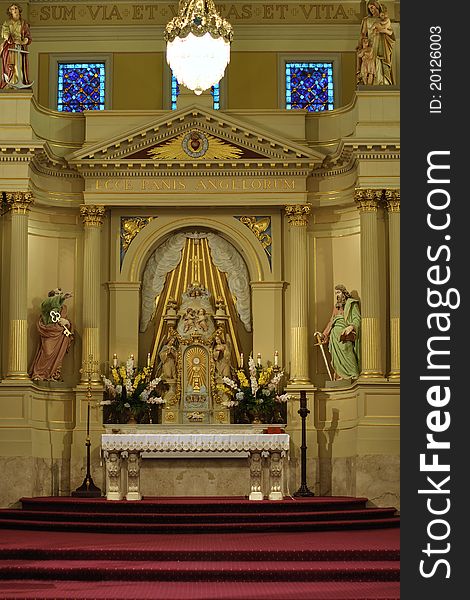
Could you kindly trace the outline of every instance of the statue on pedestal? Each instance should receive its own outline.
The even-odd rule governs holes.
[[[323,344],[328,343],[332,365],[336,375],[335,380],[348,379],[358,379],[360,372],[360,334],[361,318],[358,300],[352,297],[344,285],[338,283],[335,287],[335,305],[330,320],[321,335]]]
[[[394,80],[392,70],[392,57],[395,37],[385,5],[377,0],[370,0],[367,4],[368,15],[362,19],[360,38],[357,49],[357,83],[364,85],[394,85]]]
[[[31,35],[28,23],[22,19],[22,10],[15,2],[8,7],[7,11],[8,19],[3,22],[1,32],[0,58],[1,62],[1,70],[0,89],[7,88],[19,89],[31,87],[33,82],[29,82],[28,71],[28,52],[27,47],[31,42]]]
[[[47,298],[41,304],[41,315],[37,323],[37,327],[40,337],[39,345],[29,373],[31,378],[36,381],[56,381],[61,379],[61,369],[63,360],[73,340],[73,331],[71,323],[67,318],[67,307],[64,301],[72,296],[69,292],[62,292],[61,287],[50,291]]]

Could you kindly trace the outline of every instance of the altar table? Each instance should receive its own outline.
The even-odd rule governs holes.
[[[143,452],[158,455],[159,452],[212,452],[232,454],[243,451],[248,453],[248,465],[250,473],[250,488],[248,496],[250,500],[263,500],[262,484],[263,472],[263,461],[266,461],[269,475],[268,500],[281,500],[283,495],[284,463],[288,456],[290,438],[288,434],[238,433],[164,433],[160,434],[148,433],[102,434],[102,448],[106,466],[107,482],[107,492],[106,496],[108,500],[141,500],[140,483],[140,472],[141,456]]]

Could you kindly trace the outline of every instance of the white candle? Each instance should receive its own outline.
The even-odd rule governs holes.
[[[134,356],[132,353],[129,358],[130,365],[133,369],[134,365]]]
[[[277,350],[276,350],[274,354],[274,366],[278,366],[278,360],[279,354]]]
[[[244,364],[244,355],[242,351],[240,354],[240,368],[243,368]]]
[[[147,366],[149,366],[150,368],[151,362],[151,356],[149,352],[147,355]]]
[[[114,353],[113,356],[113,367],[115,367],[115,369],[118,365],[118,358],[116,353]]]
[[[258,353],[257,356],[257,362],[258,366],[261,366],[261,353]]]

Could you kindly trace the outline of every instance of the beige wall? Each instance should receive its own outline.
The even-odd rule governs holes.
[[[163,108],[163,95],[162,91],[163,81],[163,62],[164,58],[162,53],[115,53],[113,57],[113,108],[117,110],[157,110]]]
[[[236,109],[278,108],[278,75],[277,54],[273,52],[234,52],[231,56],[231,61],[226,71],[227,87],[227,108]]]

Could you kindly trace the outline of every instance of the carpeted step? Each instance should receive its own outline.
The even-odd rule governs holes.
[[[10,559],[31,560],[81,560],[146,561],[160,562],[169,560],[182,562],[189,561],[225,561],[229,559],[235,561],[322,561],[346,561],[351,560],[384,561],[400,561],[400,551],[396,548],[366,549],[355,548],[339,549],[300,549],[239,550],[231,548],[226,550],[162,550],[127,548],[54,548],[34,547],[8,548],[0,547],[0,560]]]
[[[0,566],[0,579],[13,579],[17,578],[58,580],[62,579],[108,581],[124,580],[129,581],[175,581],[220,581],[398,581],[400,569],[398,561],[337,561],[333,562],[317,561],[312,562],[278,561],[274,564],[270,561],[250,562],[234,561],[221,561],[217,562],[193,561],[181,562],[163,561],[156,563],[145,561],[72,561],[68,560],[56,561],[38,560],[34,561],[18,560],[4,560]]]
[[[128,533],[142,533],[146,532],[159,533],[172,533],[176,534],[185,533],[210,532],[214,533],[231,532],[237,532],[242,528],[246,532],[314,531],[331,530],[365,529],[376,528],[399,527],[400,521],[399,517],[373,519],[321,521],[315,522],[309,521],[279,522],[275,521],[248,523],[175,523],[171,524],[157,523],[133,523],[123,522],[117,523],[84,521],[78,522],[66,521],[7,519],[0,519],[0,528],[19,529],[70,531],[84,531]]]
[[[320,511],[365,509],[368,499],[361,497],[357,498],[340,496],[336,497],[288,498],[278,501],[271,501],[265,500],[253,502],[243,497],[160,497],[156,498],[146,497],[138,502],[139,512],[164,513],[164,512],[198,514],[205,513],[239,512],[238,511],[259,513],[270,512]],[[135,501],[108,501],[104,497],[91,499],[67,497],[40,497],[30,498],[22,497],[20,501],[24,510],[79,512],[114,512],[135,512],[136,505]]]
[[[116,582],[52,581],[18,580],[2,581],[0,592],[0,600],[53,600],[62,599],[85,600],[152,600],[160,599],[171,600],[331,600],[400,600],[400,587],[397,581],[377,582],[258,582],[150,582],[146,581],[132,582],[121,581]]]
[[[136,509],[135,513],[119,512],[84,512],[72,511],[67,514],[67,522],[124,522],[128,524],[135,523],[162,523],[166,524],[189,523],[199,524],[204,523],[247,523],[280,522],[313,521],[355,520],[379,518],[383,519],[396,516],[396,509],[392,507],[388,508],[376,508],[334,511],[325,510],[312,512],[288,511],[262,513],[247,512],[199,513],[195,512],[194,514],[169,512],[161,513],[139,512],[139,503],[134,505]],[[7,519],[58,521],[64,521],[64,511],[16,510],[5,509],[0,511],[0,520]]]
[[[208,533],[198,533],[181,536],[166,534],[137,533],[137,534],[16,530],[4,529],[1,533],[0,558],[36,559],[40,558],[57,559],[155,560],[204,560],[208,561],[231,560],[388,560],[399,560],[400,531],[396,528],[370,530],[349,530],[306,532],[278,532],[274,535],[267,532],[246,533],[240,530],[234,533],[220,533],[216,535]]]

